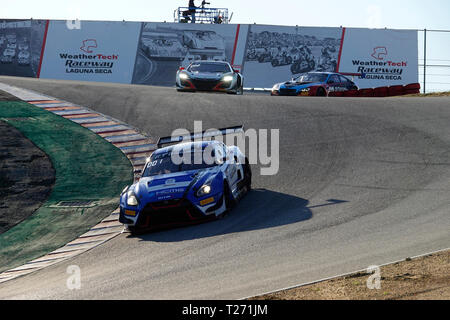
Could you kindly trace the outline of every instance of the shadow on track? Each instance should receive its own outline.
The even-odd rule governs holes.
[[[220,220],[205,223],[198,225],[162,231],[155,231],[151,233],[133,236],[128,236],[140,238],[143,241],[168,242],[174,242],[212,237],[217,236],[234,233],[266,229],[297,223],[308,220],[312,218],[312,212],[307,208],[309,201],[304,199],[289,195],[263,189],[254,189],[224,218]]]

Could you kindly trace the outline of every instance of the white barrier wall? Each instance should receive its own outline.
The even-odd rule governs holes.
[[[352,73],[362,73],[363,77],[357,77],[355,80],[361,88],[379,87],[389,85],[402,85],[418,82],[418,36],[416,31],[393,30],[381,29],[346,29],[343,42],[341,59],[338,71]]]
[[[355,74],[354,80],[362,88],[414,83],[418,82],[418,44],[416,31],[311,27],[292,27],[257,25],[223,25],[159,23],[83,21],[78,25],[56,20],[0,20],[0,74],[58,79],[128,83],[174,86],[176,69],[198,59],[226,60],[243,73],[245,87],[260,88],[271,88],[274,83],[287,81],[301,73],[313,71],[325,71]]]
[[[80,29],[68,29],[65,21],[50,21],[41,70],[40,77],[56,79],[127,83],[131,83],[136,56],[136,49],[139,41],[140,23],[104,22],[83,21]]]

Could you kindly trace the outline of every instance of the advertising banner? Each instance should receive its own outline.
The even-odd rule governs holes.
[[[40,61],[46,28],[47,24],[47,20],[4,20],[0,22],[0,75],[18,76],[25,77],[38,77]]]
[[[106,22],[82,21],[79,28],[69,28],[66,21],[50,21],[40,77],[56,79],[106,82],[131,83],[141,27],[141,23],[133,22]]]
[[[174,86],[176,73],[180,66],[187,67],[192,61],[199,60],[227,61],[233,64],[237,62],[237,67],[241,67],[243,53],[245,46],[247,29],[236,25],[220,25],[173,23],[143,23],[142,30],[140,37],[136,62],[132,83],[139,84],[164,85]]]
[[[410,84],[418,82],[418,38],[417,31],[380,29],[346,29],[343,42],[342,54],[339,65],[339,72],[361,74],[363,75],[353,79],[360,88],[368,88],[386,86]]]
[[[338,55],[341,43],[341,38],[343,31],[341,28],[297,27],[267,26],[261,25],[251,25],[249,32],[247,43],[247,47],[244,59],[244,68],[245,86],[255,88],[270,88],[276,83],[288,81],[302,73],[314,71],[335,71],[337,65]]]
[[[418,38],[417,31],[378,29],[250,25],[174,23],[83,21],[77,26],[64,21],[30,20],[0,20],[0,75],[22,76],[72,80],[110,82],[174,86],[176,73],[179,67],[187,67],[192,61],[199,60],[227,61],[244,75],[244,87],[249,88],[270,88],[276,83],[288,81],[306,72],[338,72],[350,75],[360,88],[410,84],[418,82]]]

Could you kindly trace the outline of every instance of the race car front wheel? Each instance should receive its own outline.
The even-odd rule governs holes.
[[[227,211],[231,210],[236,204],[236,201],[233,196],[230,188],[227,182],[225,182],[224,185],[224,198],[225,202],[226,210]]]
[[[246,182],[247,191],[248,193],[251,189],[252,179],[252,174],[250,165],[248,160],[246,157],[245,161],[244,170],[244,178]]]

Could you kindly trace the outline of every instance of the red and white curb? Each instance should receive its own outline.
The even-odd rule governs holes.
[[[32,91],[23,89],[0,83],[0,89],[13,95],[24,101],[72,121],[90,130],[118,148],[124,153],[133,165],[135,179],[139,176],[147,159],[157,147],[154,140],[144,135],[134,128],[115,119],[81,106]],[[86,233],[62,247],[44,256],[29,262],[24,265],[4,272],[0,274],[0,283],[28,274],[71,258],[98,246],[124,232],[124,227],[119,221],[119,209],[116,210]]]

